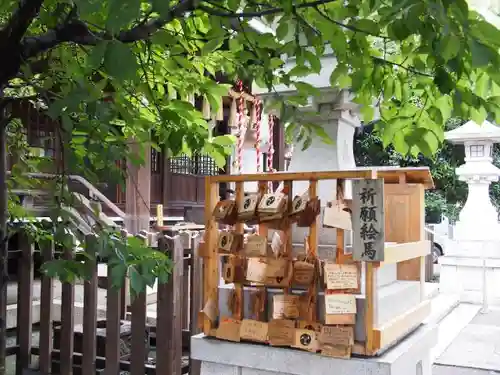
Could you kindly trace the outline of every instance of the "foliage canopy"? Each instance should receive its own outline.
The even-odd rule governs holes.
[[[318,89],[304,82],[304,77],[321,72],[323,55],[334,54],[337,64],[330,78],[330,84],[340,89],[350,89],[365,121],[370,121],[377,113],[382,118],[377,129],[385,146],[391,144],[402,154],[433,154],[442,142],[444,123],[452,115],[472,119],[479,123],[490,113],[500,121],[500,31],[470,9],[465,0],[260,0],[18,0],[3,0],[0,5],[0,91],[1,126],[14,126],[15,120],[8,106],[22,97],[38,104],[57,124],[64,156],[63,166],[57,172],[62,178],[56,181],[60,199],[64,196],[65,174],[70,171],[95,181],[111,175],[110,165],[123,158],[138,162],[137,156],[129,153],[128,141],[132,138],[143,144],[155,138],[154,147],[162,147],[173,153],[207,152],[221,165],[234,140],[228,136],[210,138],[208,122],[188,99],[194,95],[206,98],[216,111],[229,87],[219,82],[230,82],[238,77],[248,82],[253,81],[271,91],[280,83],[297,90],[295,94],[279,97],[267,104],[281,111],[282,123],[289,122],[289,133],[303,140],[306,147],[314,135],[325,136],[321,127],[300,122],[299,110],[311,95],[321,95]],[[32,162],[20,156],[19,172],[43,169],[43,161]],[[33,184],[19,174],[15,183]],[[270,28],[257,31],[255,19]],[[116,178],[123,178],[120,170],[115,170]],[[11,145],[11,154],[20,149]]]

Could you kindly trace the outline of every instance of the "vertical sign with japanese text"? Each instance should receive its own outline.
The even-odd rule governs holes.
[[[353,259],[359,261],[384,261],[385,228],[384,207],[384,183],[383,179],[363,179],[353,181],[352,210],[353,236]]]

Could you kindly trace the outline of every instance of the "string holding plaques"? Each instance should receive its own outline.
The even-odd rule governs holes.
[[[227,231],[222,231],[219,233],[218,244],[219,252],[235,254],[235,253],[239,252],[242,247],[243,243],[243,234],[236,233]]]
[[[217,222],[228,225],[233,225],[237,222],[238,216],[237,218],[237,213],[236,202],[233,200],[224,200],[218,202],[214,210],[212,215]]]

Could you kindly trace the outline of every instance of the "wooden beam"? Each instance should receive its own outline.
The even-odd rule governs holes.
[[[428,300],[421,303],[415,307],[385,324],[381,327],[375,328],[373,336],[373,344],[375,352],[391,344],[401,337],[401,332],[407,332],[421,324],[426,317],[431,313],[431,302]]]

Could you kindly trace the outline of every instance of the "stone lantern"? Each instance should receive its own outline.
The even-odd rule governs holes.
[[[445,241],[444,256],[440,257],[440,293],[456,295],[462,302],[500,305],[500,290],[497,286],[500,280],[500,250],[498,246],[500,239],[500,226],[497,212],[490,199],[489,187],[492,182],[498,181],[500,174],[500,169],[492,164],[492,150],[495,143],[500,142],[500,128],[486,120],[482,125],[470,121],[460,127],[445,133],[445,139],[456,144],[463,144],[465,148],[465,163],[457,168],[456,172],[460,179],[468,184],[468,195],[467,200],[459,216],[459,220],[454,230],[454,239]]]
[[[492,165],[492,152],[494,143],[500,142],[500,128],[486,120],[481,126],[471,121],[451,131],[445,133],[445,139],[456,144],[463,144],[465,148],[465,163],[455,170],[461,180],[466,182],[468,186],[468,195],[467,200],[459,216],[455,231],[457,240],[482,240],[500,238],[500,226],[498,222],[498,214],[490,199],[489,192],[489,187],[492,182],[498,181],[500,174],[500,169]]]

